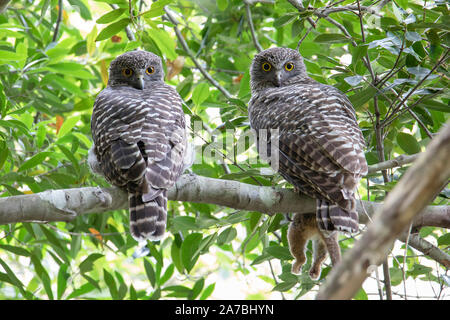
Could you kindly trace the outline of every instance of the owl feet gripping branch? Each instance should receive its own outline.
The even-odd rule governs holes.
[[[110,64],[108,86],[97,96],[92,113],[91,128],[94,144],[89,153],[88,161],[93,171],[102,174],[108,182],[128,192],[131,234],[137,241],[162,239],[165,231],[167,215],[167,190],[174,185],[184,168],[187,141],[184,114],[182,110],[182,100],[174,88],[164,83],[164,74],[161,59],[153,53],[142,51],[130,51],[119,56]]]
[[[344,94],[334,87],[322,84],[312,79],[307,75],[302,56],[297,51],[287,48],[272,48],[261,52],[254,57],[250,70],[252,95],[249,105],[249,117],[251,126],[256,132],[258,139],[262,130],[278,129],[278,172],[299,191],[317,199],[315,218],[318,228],[323,236],[337,231],[354,232],[358,231],[358,216],[355,208],[356,204],[355,191],[361,177],[367,174],[367,165],[363,150],[365,142],[357,122],[354,110],[350,101]],[[293,240],[305,238],[301,233],[307,233],[311,229],[293,227],[292,232],[300,233],[298,237],[291,236]],[[299,253],[300,263],[302,258],[298,247],[294,252]],[[294,245],[292,240],[289,246]],[[272,149],[267,145],[267,150]]]

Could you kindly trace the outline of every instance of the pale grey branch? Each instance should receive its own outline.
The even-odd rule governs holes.
[[[264,187],[242,183],[237,181],[210,178],[191,174],[185,174],[179,179],[174,187],[169,190],[168,196],[170,200],[214,204],[240,210],[256,211],[271,215],[278,213],[310,213],[315,211],[315,200],[305,195],[299,195],[291,189],[281,188]],[[39,222],[56,221],[71,221],[80,215],[105,212],[127,208],[128,203],[127,194],[115,187],[106,188],[92,187],[58,190],[50,190],[40,193],[0,198],[0,224],[4,224],[31,221]],[[428,206],[414,222],[414,227],[427,226],[435,226],[450,228],[450,206]],[[369,218],[381,207],[382,203],[363,201],[357,201],[357,208],[361,223],[368,224]]]

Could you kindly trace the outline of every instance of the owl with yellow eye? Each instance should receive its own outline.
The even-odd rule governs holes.
[[[303,252],[305,240],[312,235],[320,234],[321,245],[326,244],[329,252],[338,250],[330,250],[330,244],[339,249],[336,239],[337,231],[353,233],[359,230],[355,192],[361,177],[367,174],[367,165],[364,152],[365,140],[359,127],[353,107],[346,95],[330,85],[319,83],[307,75],[303,57],[295,50],[287,48],[270,48],[259,53],[254,57],[250,71],[252,95],[248,108],[251,127],[256,131],[258,140],[260,131],[278,129],[278,172],[299,192],[304,193],[316,199],[315,220],[316,225],[311,225],[314,219],[307,219],[309,227],[305,228],[304,219],[295,218],[289,233],[289,242],[292,254],[296,257],[297,261],[293,268],[293,272],[298,272],[305,261]],[[317,255],[317,266],[324,259],[323,255]],[[318,276],[317,268],[310,272],[314,277]],[[333,264],[338,261],[340,255],[336,253]],[[268,145],[266,150],[272,149]]]
[[[130,221],[130,233],[139,243],[148,239],[155,241],[160,240],[164,237],[167,217],[167,190],[172,187],[183,171],[187,140],[185,120],[182,108],[182,101],[175,88],[164,83],[164,72],[161,59],[153,53],[144,51],[130,51],[119,56],[110,63],[108,86],[97,96],[92,113],[91,128],[94,143],[89,153],[88,161],[93,171],[104,176],[108,182],[128,192]]]

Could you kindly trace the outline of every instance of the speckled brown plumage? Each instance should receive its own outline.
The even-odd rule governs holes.
[[[303,59],[299,53],[294,50],[285,48],[271,48],[256,55],[251,66],[251,79],[252,97],[249,104],[249,115],[251,126],[257,132],[262,129],[279,129],[278,145],[279,151],[278,172],[289,182],[294,185],[296,189],[317,199],[316,219],[321,230],[357,232],[358,228],[358,218],[355,208],[355,190],[360,180],[367,172],[367,165],[363,150],[365,142],[357,122],[354,110],[348,98],[336,88],[319,83],[307,76]]]
[[[144,51],[131,51],[118,56],[111,64],[108,85],[97,97],[94,106],[91,123],[91,129],[94,142],[90,162],[92,168],[96,168],[112,184],[123,189],[129,193],[130,230],[133,237],[139,241],[147,239],[158,240],[163,237],[166,225],[167,197],[167,189],[172,187],[182,172],[186,146],[185,118],[182,109],[182,101],[175,89],[163,82],[164,74],[160,58],[152,53]],[[127,76],[123,69],[131,69],[131,75]]]

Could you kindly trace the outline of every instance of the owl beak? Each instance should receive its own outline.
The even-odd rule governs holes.
[[[137,74],[137,79],[136,88],[142,90],[144,89],[145,85],[144,79],[144,75],[142,74]]]
[[[282,80],[281,77],[281,72],[276,72],[275,74],[274,85],[278,87],[282,86],[281,85]]]

